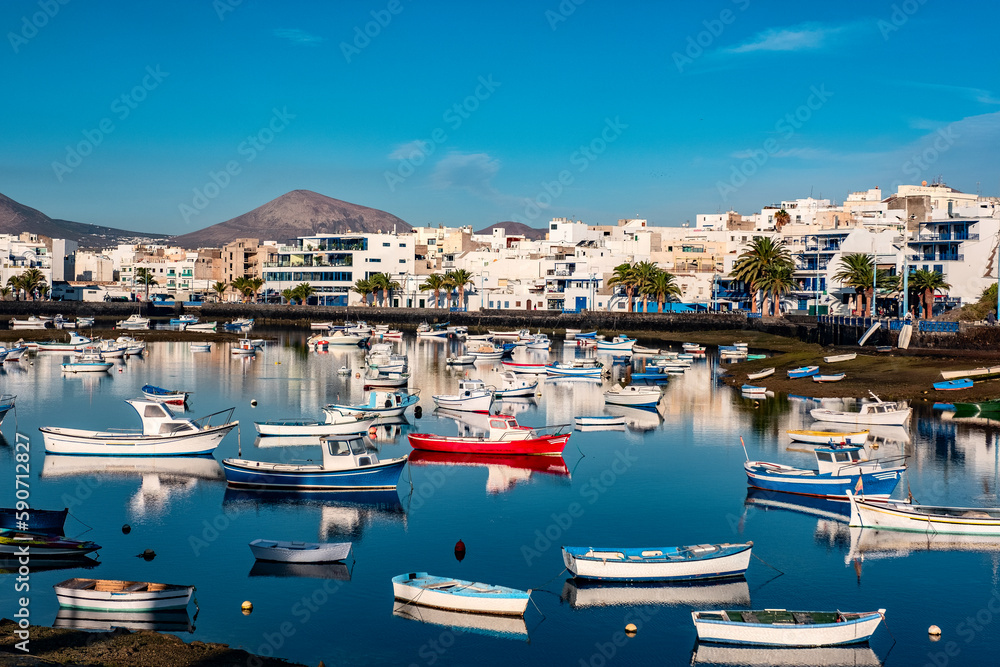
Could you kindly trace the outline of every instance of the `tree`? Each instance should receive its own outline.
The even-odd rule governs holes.
[[[225,293],[229,287],[225,282],[217,282],[212,286],[212,290],[216,292],[217,296],[217,301],[221,301]]]
[[[12,288],[8,286],[3,286],[5,287],[0,287],[0,300],[8,300],[12,295]]]
[[[157,285],[158,283],[151,269],[144,267],[139,267],[135,269],[135,282],[141,285],[145,285],[145,300],[149,301],[149,287],[152,285]]]
[[[473,275],[465,269],[455,269],[445,274],[446,286],[449,292],[457,289],[458,293],[459,307],[464,307],[464,295],[465,287],[472,284]]]
[[[763,289],[761,284],[770,270],[780,267],[789,267],[794,269],[794,263],[788,250],[784,243],[771,238],[762,236],[754,238],[746,250],[739,256],[734,264],[731,274],[734,278],[741,281],[749,287],[752,295],[751,310],[758,313],[758,293]]]
[[[377,282],[378,287],[382,292],[383,296],[382,303],[383,307],[387,306],[392,294],[395,290],[399,290],[401,286],[399,282],[394,280],[390,273],[380,273],[373,277]]]
[[[633,296],[637,286],[637,277],[634,266],[629,263],[624,263],[615,267],[612,277],[607,282],[608,286],[621,286],[625,291],[627,299],[627,312],[633,312]]]
[[[644,312],[648,312],[649,300],[649,294],[646,288],[651,284],[654,279],[661,271],[654,262],[644,261],[634,265],[634,270],[636,282],[636,290],[639,294],[644,296]]]
[[[929,320],[933,315],[934,292],[948,290],[951,286],[944,279],[941,273],[936,271],[917,270],[909,275],[908,281],[910,287],[920,295],[924,318]]]
[[[253,277],[248,280],[248,286],[250,290],[250,294],[253,298],[254,301],[256,301],[258,294],[259,290],[264,286],[264,280],[260,277]]]
[[[294,289],[290,288],[285,288],[287,289],[282,290],[281,295],[285,300],[289,304],[294,304],[296,298],[296,293]]]
[[[422,291],[433,291],[434,297],[434,308],[440,308],[439,292],[445,288],[445,280],[443,276],[435,273],[428,276],[424,282],[418,287]]]
[[[23,288],[23,282],[20,276],[10,276],[7,282],[7,286],[12,290],[15,300],[20,300],[20,295]]]
[[[788,293],[796,283],[793,276],[793,267],[788,265],[781,264],[772,266],[765,274],[760,283],[760,287],[769,298],[771,303],[772,316],[776,317],[781,313],[779,308],[781,297]]]
[[[362,296],[362,303],[367,306],[367,296],[373,292],[373,286],[371,281],[367,279],[359,278],[351,289]]]
[[[308,283],[301,283],[291,290],[295,298],[299,300],[299,305],[304,305],[309,297],[315,293],[315,289]]]
[[[663,306],[670,297],[680,297],[682,293],[680,286],[676,282],[676,276],[669,272],[660,270],[641,288],[644,296],[651,297],[657,302],[660,311],[663,312]]]
[[[48,285],[44,283],[42,283],[37,286],[36,290],[38,294],[41,299],[45,299],[49,297],[50,293],[50,289]]]
[[[776,213],[774,215],[775,230],[780,231],[784,226],[790,222],[791,218],[790,214],[784,209],[781,209]]]

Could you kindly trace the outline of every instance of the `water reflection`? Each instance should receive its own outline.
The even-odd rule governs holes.
[[[431,465],[441,465],[479,467],[485,467],[488,471],[486,489],[490,494],[502,493],[513,489],[517,484],[529,482],[535,473],[569,478],[570,472],[564,459],[560,456],[506,455],[486,455],[416,450],[410,456],[409,463],[414,466]]]
[[[469,632],[499,638],[528,641],[528,631],[523,617],[502,616],[468,613],[438,609],[396,601],[393,607],[393,615],[401,618],[435,625],[446,626],[462,632]]]
[[[352,573],[350,568],[343,562],[327,563],[283,563],[257,560],[253,565],[248,575],[249,577],[310,578],[327,579],[343,581],[350,581]]]
[[[125,612],[117,611],[109,612],[60,607],[53,623],[53,627],[86,630],[110,631],[115,628],[126,628],[133,631],[144,630],[173,633],[178,632],[192,633],[195,629],[186,610],[167,610],[140,612]]]
[[[850,549],[845,558],[845,563],[849,563],[857,559],[864,560],[905,557],[914,552],[925,551],[958,551],[991,553],[1000,556],[1000,543],[995,536],[949,535],[930,532],[919,532],[876,530],[868,528],[853,527],[849,529],[850,535]]]
[[[700,607],[707,606],[748,606],[751,601],[748,582],[742,577],[722,581],[699,583],[608,583],[571,579],[565,581],[561,596],[562,600],[567,602],[575,609],[604,606],[677,605]]]
[[[30,565],[31,572],[53,571],[67,569],[93,569],[101,563],[87,556],[72,558],[47,558],[35,556],[31,556]],[[19,567],[24,565],[15,557],[0,558],[0,575],[9,574],[13,575],[18,573]]]
[[[868,646],[843,647],[794,648],[764,647],[760,648],[728,646],[703,643],[698,643],[692,653],[691,664],[709,664],[771,667],[798,666],[807,665],[818,667],[879,667],[882,663],[877,654]]]

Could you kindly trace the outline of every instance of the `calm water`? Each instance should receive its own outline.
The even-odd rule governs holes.
[[[993,664],[1000,630],[997,548],[895,533],[855,533],[817,507],[747,496],[741,435],[751,458],[808,466],[813,455],[791,450],[785,429],[808,427],[813,400],[779,397],[757,404],[718,384],[716,360],[698,360],[684,375],[672,377],[658,412],[603,406],[602,383],[581,380],[543,381],[537,398],[504,402],[501,407],[529,425],[571,423],[574,415],[627,414],[628,428],[619,432],[574,432],[562,459],[494,461],[476,465],[430,459],[406,467],[397,493],[295,497],[227,491],[219,460],[237,455],[240,438],[230,433],[211,459],[133,459],[45,456],[38,426],[57,425],[89,429],[138,426],[138,419],[123,399],[136,397],[143,383],[194,390],[187,415],[197,417],[235,405],[245,459],[286,460],[317,457],[318,447],[255,444],[252,421],[303,416],[321,417],[324,402],[362,399],[362,380],[336,375],[343,364],[360,371],[364,354],[357,348],[307,354],[302,332],[255,331],[277,337],[256,359],[233,358],[218,344],[211,353],[191,354],[186,343],[154,343],[142,359],[129,359],[104,377],[62,375],[56,353],[4,366],[0,390],[18,395],[18,409],[3,421],[4,506],[12,506],[14,429],[31,437],[31,503],[38,508],[71,508],[66,534],[103,544],[97,567],[44,570],[38,563],[31,575],[32,623],[56,623],[58,606],[51,585],[76,575],[195,584],[200,611],[183,639],[220,642],[309,664],[504,665],[515,663],[568,665],[713,663],[738,664],[872,664],[878,655],[892,665]],[[910,467],[895,495],[906,495],[906,483],[921,503],[998,505],[997,429],[992,424],[954,421],[922,402],[910,428],[879,431],[877,456],[907,455]],[[673,545],[754,540],[754,554],[778,571],[753,558],[745,581],[694,587],[576,586],[563,571],[559,545]],[[871,649],[831,649],[805,654],[697,647],[690,610],[721,607],[865,610],[886,607],[888,625],[876,633]],[[535,589],[525,620],[455,628],[466,620],[410,607],[395,615],[390,577],[409,570]],[[415,387],[421,388],[423,417],[378,430],[382,457],[406,455],[408,430],[452,433],[477,427],[433,412],[432,394],[451,392],[465,371],[445,366],[458,343],[406,340]],[[307,541],[353,540],[356,563],[294,570],[256,565],[246,543],[258,537]],[[498,385],[500,366],[480,363],[468,373]],[[13,576],[3,574],[4,617],[13,613]],[[569,358],[594,353],[557,345],[549,358]],[[925,629],[933,622],[945,632],[941,642],[929,643]],[[619,632],[629,621],[639,626],[638,636],[626,641]],[[465,561],[457,562],[452,547],[461,538],[468,547]],[[254,602],[252,616],[240,613],[243,600]],[[156,550],[152,562],[135,557],[146,549]],[[804,379],[804,394],[821,389]]]

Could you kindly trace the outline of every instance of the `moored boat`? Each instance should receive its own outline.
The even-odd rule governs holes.
[[[827,409],[817,408],[810,411],[811,416],[816,420],[843,423],[856,424],[903,425],[908,422],[913,409],[909,407],[902,408],[898,402],[883,401],[874,394],[869,392],[875,401],[861,404],[859,412],[838,411]]]
[[[216,320],[211,322],[206,322],[202,323],[198,322],[186,325],[186,331],[190,331],[215,332],[217,329],[217,324]]]
[[[829,356],[825,356],[823,359],[825,363],[836,363],[853,360],[857,357],[857,353],[850,353],[846,354],[834,355]]]
[[[814,365],[815,366],[807,366],[801,367],[787,371],[788,377],[791,378],[801,378],[815,376],[819,371],[819,367]]]
[[[504,369],[520,374],[537,374],[544,375],[547,373],[546,368],[546,364],[542,363],[528,363],[516,362],[509,360],[502,360],[501,363]]]
[[[505,398],[534,396],[537,390],[539,384],[537,380],[531,381],[521,379],[512,371],[504,371],[501,375],[501,386],[494,391],[494,397],[498,399]]]
[[[191,352],[210,352],[212,348],[212,342],[195,342],[193,341],[189,343],[189,348]]]
[[[16,395],[12,394],[0,394],[0,424],[2,424],[3,420],[7,413],[15,408],[16,399]]]
[[[447,436],[424,433],[411,433],[407,435],[410,445],[415,449],[432,451],[495,454],[555,455],[561,454],[570,436],[570,433],[561,433],[564,425],[535,428],[519,425],[514,417],[506,415],[491,415],[488,420],[489,435],[482,437]],[[554,429],[555,433],[549,434],[540,433],[544,430]]]
[[[850,432],[811,430],[787,430],[786,432],[792,440],[811,444],[824,445],[835,444],[864,445],[868,438],[870,432],[866,430]]]
[[[790,611],[782,609],[766,609],[762,610],[733,610],[693,611],[692,617],[698,636],[699,641],[774,646],[828,646],[867,642],[884,618],[885,608],[872,612],[844,612]]]
[[[187,400],[188,396],[191,392],[167,389],[148,384],[141,387],[141,391],[148,400],[175,405],[183,405]]]
[[[572,361],[560,362],[556,362],[546,365],[546,373],[551,376],[584,377],[600,378],[607,371],[601,363],[594,359],[581,359]]]
[[[706,544],[691,546],[667,547],[582,547],[562,546],[563,565],[576,577],[592,579],[628,581],[676,581],[730,577],[743,575],[748,568],[753,542],[737,544]]]
[[[818,374],[812,376],[813,381],[822,383],[825,382],[837,382],[842,380],[846,377],[846,373],[839,373],[835,374]]]
[[[86,347],[81,352],[77,353],[71,361],[61,364],[62,371],[74,373],[89,372],[107,372],[115,363],[106,360],[99,348],[95,347]]]
[[[0,508],[0,529],[7,530],[16,530],[19,522],[27,526],[22,529],[35,533],[42,533],[59,535],[63,533],[65,520],[68,514],[68,508],[61,510],[44,510],[34,509],[18,510],[14,508]]]
[[[326,421],[320,421],[297,419],[273,420],[253,423],[258,434],[262,436],[326,436],[365,433],[377,422],[378,416],[374,414],[344,414],[337,412],[326,412]]]
[[[137,314],[132,314],[127,319],[117,322],[115,326],[119,329],[128,330],[149,330],[150,319]]]
[[[930,534],[951,534],[993,536],[1000,536],[1000,507],[959,507],[923,505],[894,500],[873,502],[867,500],[867,495],[847,493],[851,508],[850,526],[881,529],[919,532]]]
[[[744,465],[749,487],[766,490],[845,500],[849,491],[863,491],[868,496],[878,498],[888,498],[898,483],[906,465],[890,465],[906,457],[866,460],[861,458],[862,448],[858,446],[829,446],[815,448],[814,453],[817,463],[817,469],[806,469],[762,461],[747,461]]]
[[[432,396],[436,406],[453,410],[488,413],[493,403],[494,393],[492,389],[486,387],[485,383],[476,379],[461,379],[459,383],[458,394]]]
[[[33,344],[38,352],[72,352],[79,351],[93,342],[91,338],[79,334],[71,330],[69,333],[70,338],[69,342],[51,341],[38,342]]]
[[[322,409],[329,415],[333,413],[345,415],[375,414],[380,420],[403,415],[408,408],[415,405],[419,402],[419,388],[409,392],[401,390],[390,391],[378,390],[369,391],[367,403],[353,404],[344,404],[334,403],[328,404]]]
[[[475,363],[476,357],[471,354],[465,354],[454,357],[450,357],[446,358],[446,365],[471,365]]]
[[[741,385],[741,392],[744,394],[749,394],[754,395],[758,394],[762,395],[766,394],[767,390],[765,386],[761,386],[746,384]]]
[[[626,336],[616,336],[610,341],[598,340],[597,345],[597,350],[600,351],[631,352],[637,340]]]
[[[392,577],[394,598],[403,602],[448,610],[500,615],[523,616],[530,598],[530,590],[525,591],[502,586],[436,576],[423,572],[412,572]]]
[[[32,557],[40,559],[49,558],[78,558],[102,548],[94,542],[76,540],[41,532],[30,532],[22,530],[0,530],[0,557],[23,555],[28,554]]]
[[[577,416],[573,419],[577,427],[591,427],[596,429],[601,427],[612,428],[617,428],[624,427],[626,421],[624,416],[616,415],[601,415],[599,416]]]
[[[194,587],[150,582],[74,578],[53,585],[60,606],[80,609],[118,611],[143,611],[186,608],[194,592]]]
[[[659,388],[654,386],[632,385],[622,386],[615,384],[612,388],[604,392],[605,402],[609,404],[642,407],[655,407],[663,397]]]
[[[765,378],[770,376],[774,374],[776,369],[774,367],[770,367],[754,373],[750,373],[746,376],[748,380],[756,380]]]
[[[352,542],[328,543],[320,543],[255,539],[249,545],[255,559],[272,562],[293,563],[318,563],[343,561],[351,555],[352,547]]]
[[[938,391],[951,391],[967,389],[973,387],[974,383],[972,379],[968,378],[964,378],[958,379],[949,380],[933,383],[933,388]]]

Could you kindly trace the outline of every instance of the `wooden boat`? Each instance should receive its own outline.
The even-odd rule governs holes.
[[[217,329],[217,322],[213,321],[211,322],[188,324],[184,330],[192,332],[215,332]]]
[[[19,523],[28,524],[25,529],[33,533],[41,533],[59,535],[63,533],[65,520],[68,514],[68,508],[61,510],[41,510],[37,509],[17,510],[13,508],[0,508],[0,530],[16,530]]]
[[[884,618],[885,608],[872,612],[803,612],[780,609],[749,610],[692,611],[692,619],[696,628],[699,641],[772,646],[829,646],[867,642]]]
[[[654,386],[632,385],[622,386],[615,384],[612,388],[604,392],[604,398],[606,403],[614,405],[621,405],[641,407],[655,407],[663,397],[659,388]]]
[[[323,334],[316,334],[308,338],[306,342],[310,348],[338,346],[356,346],[363,345],[371,336],[359,333],[351,333],[341,330],[336,330],[332,332]]]
[[[615,336],[611,341],[597,340],[597,351],[610,351],[621,352],[626,351],[631,352],[637,340],[626,336]]]
[[[409,392],[401,390],[389,390],[369,390],[367,403],[345,404],[330,403],[323,407],[328,416],[333,413],[341,415],[352,415],[375,414],[381,422],[387,418],[402,416],[409,407],[416,405],[419,401],[419,388]]]
[[[5,557],[29,554],[33,558],[77,558],[101,549],[101,546],[93,542],[76,540],[40,532],[30,532],[22,530],[0,530],[0,557]]]
[[[212,342],[195,342],[193,341],[189,343],[189,348],[191,352],[210,352],[212,348]]]
[[[248,544],[256,560],[273,562],[292,563],[317,563],[343,561],[351,555],[352,547],[352,542],[330,543],[320,543],[255,539]]]
[[[378,421],[378,416],[374,414],[345,414],[331,411],[326,413],[326,421],[318,421],[294,419],[254,422],[254,426],[258,434],[262,436],[321,436],[344,435],[359,433],[366,433]]]
[[[477,360],[500,360],[504,354],[504,348],[490,344],[484,344],[474,349],[467,352]]]
[[[495,585],[430,575],[425,572],[412,572],[392,577],[394,598],[407,603],[448,610],[512,616],[523,616],[530,598],[530,590],[526,591]]]
[[[460,452],[478,454],[542,455],[560,455],[570,437],[570,433],[561,433],[564,425],[542,427],[542,429],[556,429],[553,434],[542,434],[539,429],[519,425],[515,417],[506,415],[491,415],[488,420],[489,433],[484,437],[446,436],[423,433],[411,433],[407,435],[411,447],[421,450],[447,452]]]
[[[450,357],[446,358],[446,365],[470,365],[474,364],[476,360],[476,356],[471,354],[465,354],[455,357]]]
[[[787,430],[786,432],[794,441],[820,445],[840,444],[859,445],[864,445],[867,441],[869,434],[868,430],[849,432],[810,430]]]
[[[215,450],[221,440],[238,425],[238,421],[229,421],[235,408],[220,411],[195,420],[175,417],[165,405],[154,401],[134,399],[125,401],[136,410],[143,424],[140,432],[122,430],[105,432],[55,427],[40,427],[46,452],[56,454],[91,454],[113,456],[175,456],[207,454]],[[212,417],[224,414],[223,424],[212,426],[211,421]]]
[[[823,359],[825,363],[836,363],[853,360],[857,357],[857,353],[849,353],[847,354],[833,355],[824,357]]]
[[[603,415],[599,416],[578,416],[573,419],[577,427],[605,427],[612,428],[623,427],[625,424],[625,417],[618,415]]]
[[[0,394],[0,425],[6,415],[6,414],[15,408],[16,395],[12,394]]]
[[[491,409],[494,397],[493,390],[487,387],[482,380],[474,379],[461,379],[459,383],[458,393],[450,395],[437,395],[431,396],[437,407],[460,411],[488,413]]]
[[[949,380],[933,383],[933,388],[938,391],[951,391],[967,389],[973,387],[974,383],[972,379],[968,378]]]
[[[866,491],[864,495],[848,493],[851,509],[850,526],[891,530],[910,531],[931,534],[952,534],[990,536],[1000,536],[1000,507],[987,508],[975,507],[957,507],[922,505],[896,500],[873,502],[867,499],[869,495]]]
[[[812,365],[814,366],[805,366],[787,371],[788,377],[792,379],[810,377],[819,373],[819,366]]]
[[[562,551],[564,565],[575,577],[605,580],[634,581],[675,581],[719,578],[743,575],[748,568],[753,542],[738,544],[709,544],[675,547],[642,547],[632,548],[610,547],[603,548],[563,546]]]
[[[261,489],[291,491],[335,491],[381,489],[395,489],[400,475],[407,461],[407,456],[382,461],[368,438],[360,434],[327,437],[322,440],[322,464],[306,463],[300,464],[267,462],[228,458],[221,461],[229,486]]]
[[[835,374],[818,374],[812,376],[813,381],[822,383],[825,382],[837,382],[842,380],[846,377],[846,373],[839,373]]]
[[[257,348],[249,339],[245,338],[240,340],[229,348],[232,355],[240,355],[247,356],[256,354]]]
[[[603,365],[598,361],[594,359],[583,359],[571,361],[561,362],[556,362],[546,365],[546,372],[549,376],[582,377],[600,378],[606,371]]]
[[[518,397],[527,397],[534,396],[538,387],[538,380],[530,381],[521,379],[512,371],[504,371],[501,375],[501,386],[494,391],[494,397],[498,399]]]
[[[508,360],[503,360],[501,363],[504,369],[521,374],[535,374],[544,375],[547,373],[546,368],[546,364],[540,363],[525,363],[515,362]]]
[[[150,320],[137,314],[132,314],[127,319],[116,322],[116,328],[126,330],[149,330]]]
[[[1000,366],[994,366],[992,367],[981,367],[969,370],[943,371],[941,373],[942,379],[947,380],[965,378],[977,378],[984,379],[991,376],[1000,375]]]
[[[72,331],[69,332],[70,338],[69,342],[53,341],[49,341],[33,343],[35,349],[39,352],[73,352],[81,350],[85,347],[93,343],[92,339]]]
[[[815,448],[814,453],[818,465],[816,469],[797,468],[780,464],[758,461],[747,461],[744,465],[748,486],[759,489],[842,500],[846,499],[847,492],[864,490],[867,496],[878,498],[888,498],[897,485],[902,473],[906,469],[905,465],[895,466],[891,464],[906,457],[866,460],[861,458],[862,448],[858,446],[828,446]]]
[[[748,380],[756,380],[768,377],[774,374],[776,369],[774,367],[770,367],[754,373],[750,373],[746,376]]]
[[[149,400],[168,404],[181,405],[185,403],[190,392],[179,390],[170,390],[147,384],[140,389],[144,396]]]
[[[102,373],[106,372],[112,368],[114,363],[106,360],[98,347],[86,347],[69,362],[61,364],[61,368],[63,372],[79,373],[84,372],[97,372]]]
[[[79,578],[75,578],[53,585],[60,607],[95,610],[118,611],[144,611],[186,608],[194,592],[194,586],[189,586],[144,582]]]
[[[881,325],[881,321],[875,321],[865,333],[859,340],[858,345],[863,346],[868,339],[879,329]]]
[[[870,424],[902,426],[908,422],[912,412],[910,407],[903,408],[896,402],[882,401],[874,393],[869,392],[876,401],[861,404],[859,412],[848,412],[817,408],[810,411],[811,416],[818,421],[823,421],[856,424]]]

